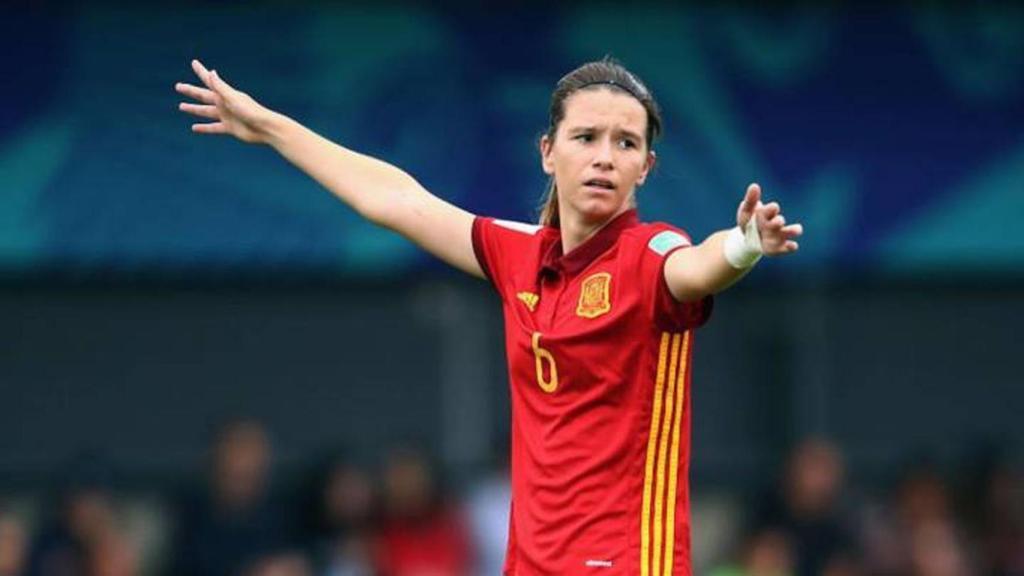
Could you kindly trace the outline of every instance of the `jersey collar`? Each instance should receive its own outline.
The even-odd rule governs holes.
[[[623,231],[639,224],[639,220],[636,209],[630,209],[612,219],[593,236],[567,254],[562,255],[562,244],[559,236],[549,246],[542,258],[540,274],[564,274],[568,276],[573,276],[579,273],[598,257],[614,245]]]

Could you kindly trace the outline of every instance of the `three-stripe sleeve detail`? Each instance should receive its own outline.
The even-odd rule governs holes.
[[[672,334],[665,332],[661,335],[645,464],[641,519],[641,576],[670,576],[674,566],[675,515],[682,413],[685,408],[685,389],[690,332]]]

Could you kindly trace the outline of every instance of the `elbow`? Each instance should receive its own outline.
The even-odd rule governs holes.
[[[695,284],[687,284],[674,287],[670,286],[670,292],[675,300],[681,303],[688,303],[701,301],[715,292],[704,286]]]
[[[371,201],[358,205],[353,205],[353,209],[361,216],[369,222],[377,226],[389,227],[389,220],[387,211],[383,202]]]
[[[706,298],[713,295],[717,292],[709,287],[702,286],[689,289],[682,302],[698,302]]]
[[[358,213],[373,224],[402,233],[408,222],[414,222],[418,214],[422,212],[421,202],[422,196],[419,191],[418,185],[404,187],[376,195],[360,205],[355,207]]]

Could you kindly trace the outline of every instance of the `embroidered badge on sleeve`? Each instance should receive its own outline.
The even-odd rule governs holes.
[[[665,230],[655,235],[649,242],[648,247],[660,256],[664,256],[669,251],[679,246],[689,246],[691,243],[681,234],[677,232],[669,230]]]

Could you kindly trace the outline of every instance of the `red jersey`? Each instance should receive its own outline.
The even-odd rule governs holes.
[[[512,412],[511,441],[512,504],[505,572],[508,576],[636,575],[690,575],[688,464],[690,440],[690,360],[692,353],[692,331],[710,316],[712,300],[681,304],[673,298],[664,279],[663,265],[670,252],[691,245],[685,232],[662,223],[640,223],[633,209],[614,219],[568,255],[562,255],[559,229],[484,218],[475,219],[472,234],[477,260],[503,300]]]

